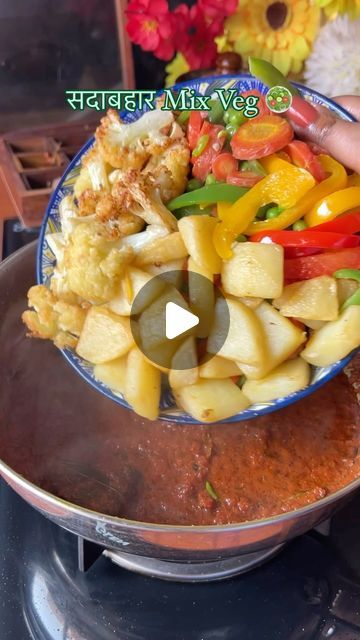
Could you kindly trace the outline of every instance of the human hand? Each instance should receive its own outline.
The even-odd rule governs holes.
[[[323,148],[336,159],[349,168],[360,174],[360,96],[339,96],[332,99],[354,116],[358,122],[349,122],[341,119],[328,109],[316,105],[316,107],[296,95],[288,112],[288,116],[298,136],[313,142]]]

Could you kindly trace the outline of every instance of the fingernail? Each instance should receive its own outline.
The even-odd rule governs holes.
[[[293,96],[292,104],[290,108],[287,112],[289,119],[295,124],[301,127],[307,127],[314,122],[319,116],[319,112],[308,102],[304,99],[299,96]]]

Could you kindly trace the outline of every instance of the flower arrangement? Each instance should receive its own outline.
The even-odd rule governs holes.
[[[192,70],[210,68],[214,65],[217,53],[216,37],[223,34],[225,18],[233,14],[238,4],[238,0],[199,0],[189,8],[186,4],[180,4],[174,11],[170,11],[167,0],[130,0],[126,10],[127,21],[126,30],[132,42],[141,46],[143,50],[150,51],[158,58],[162,60],[170,60],[177,53],[175,58],[167,70],[175,81],[174,73],[179,74]]]
[[[244,60],[249,56],[260,57],[270,61],[286,75],[296,75],[303,74],[312,87],[321,91],[329,86],[336,87],[336,77],[349,92],[360,93],[360,60],[356,44],[356,54],[350,55],[354,43],[360,42],[360,12],[360,0],[198,0],[190,7],[182,3],[171,11],[167,0],[130,0],[126,9],[127,21],[127,32],[132,42],[151,52],[161,60],[170,61],[166,67],[166,86],[172,85],[180,75],[189,71],[213,68],[218,52],[231,51],[241,54]],[[347,57],[355,62],[348,71]]]

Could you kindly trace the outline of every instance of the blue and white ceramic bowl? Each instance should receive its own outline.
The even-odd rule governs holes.
[[[38,283],[48,284],[53,273],[55,258],[46,240],[46,235],[61,230],[59,214],[59,204],[63,197],[72,192],[74,183],[80,171],[81,158],[91,147],[95,141],[92,137],[82,148],[70,164],[55,190],[49,203],[43,223],[40,236],[37,263],[37,277]],[[307,388],[271,402],[253,405],[239,414],[229,418],[224,422],[235,422],[252,418],[275,411],[293,403],[309,395],[340,372],[352,358],[352,354],[326,368],[314,367],[311,382]],[[265,94],[268,88],[260,82],[249,75],[222,75],[196,79],[175,86],[174,88],[189,87],[201,94],[211,95],[216,88],[235,88],[240,92],[256,89]],[[80,358],[73,350],[65,349],[63,354],[67,360],[82,377],[96,389],[122,406],[130,407],[122,396],[94,378],[92,365]],[[197,423],[193,418],[176,407],[171,392],[165,389],[162,395],[160,418],[180,423]],[[297,85],[303,95],[307,100],[328,107],[344,120],[353,121],[354,119],[349,113],[331,100],[312,90],[301,85]],[[121,113],[124,120],[130,122],[140,118],[141,110],[133,113]]]

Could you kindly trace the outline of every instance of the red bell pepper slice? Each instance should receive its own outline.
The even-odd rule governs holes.
[[[251,241],[260,242],[271,242],[282,245],[284,247],[295,247],[299,248],[303,247],[321,249],[333,249],[348,248],[360,246],[360,236],[342,233],[338,233],[325,231],[321,233],[306,229],[302,231],[281,230],[267,231],[260,232],[250,237]]]
[[[313,153],[307,143],[300,140],[293,140],[286,146],[285,150],[290,156],[293,163],[297,166],[305,169],[311,173],[317,182],[320,182],[326,178],[326,173],[321,164],[318,157]]]
[[[286,282],[291,282],[309,279],[322,275],[331,275],[336,271],[343,268],[360,269],[360,247],[356,247],[337,251],[326,252],[315,255],[290,259],[285,259],[284,264],[284,274]]]
[[[309,232],[331,232],[352,234],[360,232],[360,212],[347,213],[349,214],[342,215],[328,222],[323,223],[312,227],[307,230]]]
[[[207,176],[211,171],[212,164],[215,159],[220,153],[225,143],[225,137],[218,137],[219,132],[225,128],[221,125],[210,124],[206,119],[202,125],[200,132],[200,138],[203,136],[208,136],[208,141],[206,147],[199,156],[190,158],[193,164],[193,168],[192,172],[193,176],[203,181],[205,180]]]

